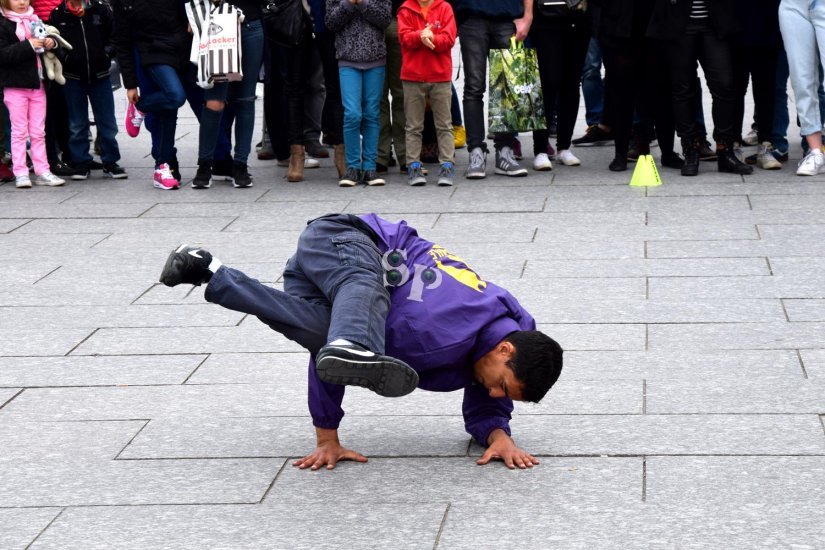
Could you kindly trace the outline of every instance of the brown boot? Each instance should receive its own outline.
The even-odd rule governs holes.
[[[290,145],[290,156],[287,174],[287,181],[292,182],[298,182],[303,180],[304,162],[305,154],[303,145]]]
[[[346,170],[346,164],[345,149],[343,144],[334,145],[334,164],[338,172],[339,179],[344,177]]]

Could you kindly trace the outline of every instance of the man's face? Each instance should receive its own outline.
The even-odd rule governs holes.
[[[523,399],[523,383],[518,380],[513,370],[507,366],[507,362],[512,356],[514,349],[509,342],[504,342],[502,350],[498,348],[474,366],[474,375],[476,380],[485,387],[492,398],[501,398],[506,397],[518,401]]]

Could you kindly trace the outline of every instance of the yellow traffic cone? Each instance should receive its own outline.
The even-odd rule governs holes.
[[[649,187],[660,186],[662,182],[652,155],[641,155],[638,159],[629,185],[636,187]]]

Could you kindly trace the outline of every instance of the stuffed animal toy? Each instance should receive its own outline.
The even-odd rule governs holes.
[[[46,51],[42,48],[38,48],[36,52],[42,55],[42,64],[48,78],[62,85],[66,82],[63,73],[62,65],[53,50]],[[55,27],[46,25],[38,20],[31,24],[33,38],[52,38],[59,46],[69,50],[73,49],[70,43],[61,37],[59,32]]]

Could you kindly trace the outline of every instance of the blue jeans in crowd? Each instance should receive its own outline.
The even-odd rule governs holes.
[[[204,101],[216,100],[224,102],[230,102],[233,106],[235,130],[235,143],[234,162],[246,165],[251,149],[255,118],[255,94],[258,77],[263,58],[264,36],[261,20],[241,24],[242,64],[243,79],[239,82],[216,83],[213,88],[204,91]],[[204,107],[200,116],[199,146],[198,159],[210,161],[214,159],[223,111],[217,111]]]
[[[786,51],[781,49],[778,59],[777,65],[775,105],[771,142],[775,150],[781,153],[787,153],[789,148],[787,134],[790,122],[788,104],[787,85],[789,77],[789,69]],[[819,76],[818,97],[820,119],[825,126],[825,87],[823,87],[823,73],[820,66]],[[807,141],[802,136],[801,143],[803,150],[807,152]]]
[[[343,131],[347,167],[365,170],[375,170],[380,129],[380,103],[384,84],[385,70],[383,66],[365,70],[348,67],[339,67],[339,76],[344,114]]]
[[[137,73],[140,92],[140,99],[136,105],[137,109],[143,112],[152,114],[152,155],[155,161],[155,168],[164,163],[168,163],[175,158],[174,148],[177,119],[177,111],[186,102],[186,96],[180,74],[171,66],[159,64],[144,66]]]
[[[69,138],[69,148],[72,161],[77,166],[86,167],[94,160],[90,153],[88,103],[91,103],[97,132],[97,137],[101,152],[101,159],[104,165],[115,163],[120,160],[119,146],[116,139],[117,127],[111,81],[107,78],[86,84],[75,80],[67,79],[63,89],[68,108]]]
[[[463,124],[460,101],[454,84],[451,84],[451,90],[452,94],[451,101],[451,110],[452,126],[462,126]]]
[[[604,83],[601,75],[602,59],[602,54],[600,46],[596,38],[591,38],[589,43],[588,50],[583,69],[582,78],[582,92],[586,111],[585,116],[587,125],[590,126],[599,124],[604,105]]]
[[[261,321],[314,354],[327,343],[341,338],[359,344],[376,353],[384,354],[385,325],[390,303],[389,292],[384,286],[380,251],[372,240],[352,225],[347,215],[333,214],[312,221],[299,238],[296,254],[287,262],[283,275],[284,291],[266,286],[236,270],[223,266],[214,274],[206,288],[205,297],[207,301],[258,317]]]

